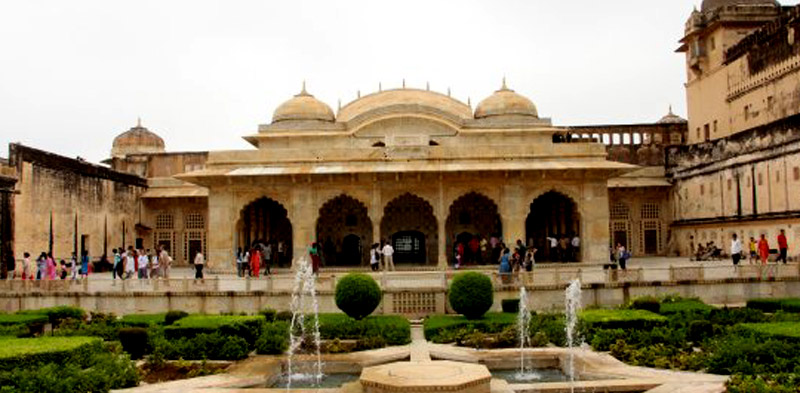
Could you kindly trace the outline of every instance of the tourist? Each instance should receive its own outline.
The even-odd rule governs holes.
[[[125,270],[125,278],[128,279],[132,278],[136,273],[138,269],[136,269],[137,263],[137,254],[131,245],[128,248],[126,261],[124,266]]]
[[[380,257],[379,244],[375,243],[371,246],[370,253],[370,266],[372,271],[380,271]]]
[[[761,236],[758,245],[758,252],[761,259],[762,265],[766,265],[768,260],[770,251],[769,244],[766,238],[765,234],[761,234]]]
[[[730,251],[732,259],[734,266],[738,265],[741,258],[742,252],[742,246],[741,242],[738,238],[735,232],[732,236]]]
[[[113,258],[112,275],[112,279],[116,280],[117,277],[118,267],[121,261],[121,256],[116,248],[114,248],[113,250],[112,248]]]
[[[520,267],[522,263],[522,257],[523,259],[527,251],[527,248],[519,238],[516,242],[517,248],[516,246],[516,251],[518,254],[518,260]]]
[[[500,266],[499,267],[499,273],[503,282],[504,283],[508,283],[510,279],[510,274],[512,270],[510,263],[510,251],[507,247],[502,250],[502,254],[499,261]]]
[[[757,243],[754,237],[750,236],[749,247],[750,254],[749,259],[749,263],[752,264],[756,262],[758,258],[757,249]]]
[[[165,247],[162,245],[160,245],[159,260],[161,267],[162,272],[161,273],[162,278],[169,279],[171,267],[172,259]]]
[[[22,280],[27,280],[25,279],[31,280],[33,279],[32,268],[30,258],[30,253],[28,252],[24,252],[23,257],[24,255],[22,266]]]
[[[138,279],[148,279],[148,265],[149,259],[147,255],[143,249],[139,249],[137,253],[138,255],[137,261]]]
[[[47,256],[46,263],[46,267],[47,279],[50,280],[55,280],[56,278],[56,263],[52,255],[52,253],[48,253]]]
[[[41,280],[45,278],[46,272],[47,260],[47,256],[46,252],[42,252],[38,258],[37,259],[37,264],[36,280]]]
[[[580,238],[576,233],[571,240],[571,244],[572,260],[577,262],[579,259],[580,242]]]
[[[260,274],[260,270],[261,256],[260,252],[255,243],[250,252],[250,258],[249,262],[250,268],[250,276],[253,277],[258,278]]]
[[[204,278],[203,273],[203,269],[205,261],[204,257],[202,253],[198,251],[194,259],[194,265],[196,270],[195,279],[202,279]]]
[[[159,278],[161,270],[160,259],[157,250],[155,250],[149,255],[150,263],[150,278]]]
[[[243,262],[242,270],[242,277],[249,277],[250,275],[250,252],[249,250],[245,250],[242,258]]]
[[[276,262],[275,260],[276,266],[280,266],[280,263],[283,261],[284,257],[286,251],[285,250],[286,248],[283,240],[279,240],[277,244],[277,249]]]
[[[468,262],[471,264],[477,264],[480,248],[480,243],[477,236],[473,236],[469,241],[467,245],[469,252],[469,257]]]
[[[530,272],[532,271],[535,264],[535,254],[537,250],[537,249],[533,247],[529,247],[527,250],[525,257],[524,266],[526,272]]]
[[[68,263],[69,273],[71,280],[77,280],[79,274],[77,254],[73,252],[70,259]]]
[[[626,270],[627,262],[630,257],[630,253],[625,249],[627,248],[620,243],[617,243],[616,252],[619,265],[622,270]]]
[[[384,260],[384,271],[395,271],[395,266],[393,261],[393,257],[394,249],[388,240],[382,249],[382,253]]]
[[[457,242],[456,244],[455,259],[456,257],[455,269],[459,269],[462,263],[466,263],[465,260],[464,253],[465,255],[465,248],[463,243],[461,242]]]
[[[311,259],[312,265],[312,273],[317,274],[320,267],[320,252],[319,245],[315,242],[313,242],[308,249],[309,255]]]
[[[82,251],[81,260],[81,265],[80,272],[81,278],[88,278],[89,272],[89,258],[87,249]]]
[[[266,246],[264,247],[263,248],[262,258],[264,263],[263,262],[265,269],[265,275],[270,275],[271,273],[270,268],[271,270],[272,252],[272,247],[270,242],[267,242]]]
[[[59,276],[61,280],[66,280],[68,276],[69,272],[66,265],[66,261],[62,259],[60,262],[60,274]]]
[[[238,277],[243,277],[243,266],[244,262],[243,257],[244,259],[243,251],[241,247],[239,247],[236,252],[235,255],[237,274]]]
[[[558,238],[554,237],[547,236],[546,239],[548,242],[549,248],[548,252],[549,260],[554,262],[558,260],[558,255],[557,257],[558,249]]]
[[[778,245],[779,251],[779,255],[778,260],[782,260],[785,265],[787,263],[788,245],[787,238],[786,238],[784,229],[780,229],[780,233],[777,238]]]
[[[479,263],[482,265],[486,264],[486,262],[488,255],[488,248],[489,244],[488,240],[484,237],[481,237],[480,244],[480,252]]]

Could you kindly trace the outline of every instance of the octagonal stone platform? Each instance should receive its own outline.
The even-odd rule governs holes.
[[[364,368],[361,375],[360,380],[364,393],[413,392],[453,392],[476,393],[490,393],[491,374],[485,365],[474,364],[449,361],[433,361],[431,362],[399,362]]]

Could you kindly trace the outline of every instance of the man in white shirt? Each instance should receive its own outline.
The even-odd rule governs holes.
[[[394,250],[390,242],[387,241],[382,250],[383,257],[384,261],[384,271],[394,271],[395,267],[393,261],[393,256]]]
[[[138,259],[138,279],[148,279],[148,274],[149,260],[148,256],[143,249],[140,249]]]
[[[734,265],[737,266],[741,258],[742,250],[742,244],[740,239],[738,239],[737,234],[733,233],[732,236],[730,251],[732,259]]]
[[[571,241],[571,245],[572,259],[574,261],[578,261],[580,253],[579,254],[580,244],[580,240],[579,235],[575,234]]]

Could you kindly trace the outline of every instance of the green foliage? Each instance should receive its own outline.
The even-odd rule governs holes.
[[[593,328],[611,329],[618,328],[639,328],[644,329],[662,325],[667,322],[667,318],[658,314],[649,311],[636,309],[609,310],[605,309],[594,309],[590,310],[585,310],[581,312],[579,317],[584,323]]]
[[[451,342],[455,341],[452,333],[462,330],[469,332],[477,330],[486,333],[498,333],[508,326],[516,324],[517,315],[513,313],[486,313],[481,319],[471,320],[463,316],[445,315],[434,315],[425,319],[423,326],[425,336],[427,339],[438,343]]]
[[[661,305],[660,301],[656,298],[651,296],[645,296],[634,299],[630,306],[631,309],[638,310],[644,310],[649,311],[655,313],[659,313]]]
[[[287,322],[283,321],[277,321],[275,322],[266,324],[266,325],[261,335],[255,343],[255,349],[258,354],[281,354],[288,349],[289,333],[289,326]]]
[[[508,313],[517,313],[519,310],[519,305],[520,299],[503,299],[501,302],[502,310],[503,312]]]
[[[772,337],[794,341],[800,341],[800,322],[773,322],[771,323],[749,323],[741,324],[740,327],[766,337]]]
[[[377,307],[381,303],[382,293],[378,285],[372,277],[366,274],[360,273],[350,273],[339,280],[336,285],[335,294],[335,302],[338,308],[352,318],[359,320],[369,316]]]
[[[91,337],[40,337],[38,338],[0,338],[0,371],[8,371],[18,368],[35,368],[50,363],[55,363],[59,365],[70,364],[75,364],[82,367],[87,366],[92,356],[102,350],[102,339]]]
[[[782,373],[780,374],[752,375],[733,375],[727,383],[727,391],[730,393],[796,393],[800,392],[800,373]]]
[[[106,340],[117,340],[118,336],[118,332],[120,325],[115,319],[111,318],[100,317],[88,321],[73,319],[68,319],[62,322],[58,329],[53,332],[53,335],[60,336],[89,336],[100,337]]]
[[[675,301],[662,301],[658,312],[664,315],[668,315],[677,313],[694,312],[709,312],[715,308],[700,301],[693,299],[683,299]]]
[[[390,316],[386,315],[372,316],[359,320],[353,319],[345,314],[319,314],[320,328],[320,334],[323,339],[360,339],[366,337],[381,337],[386,344],[391,345],[403,345],[410,342],[410,324],[407,319],[400,316]]]
[[[779,311],[792,312],[800,312],[800,298],[777,298],[775,299],[752,299],[747,301],[747,308],[757,309],[758,310],[771,313]]]
[[[463,315],[468,319],[479,319],[490,309],[493,303],[494,292],[491,279],[484,274],[476,272],[463,272],[455,275],[450,286],[448,296],[451,307],[458,313]]]
[[[276,313],[275,318],[276,321],[286,321],[288,322],[292,320],[293,315],[291,311],[281,311]]]
[[[265,308],[259,311],[259,315],[263,315],[267,323],[275,322],[276,318],[277,312],[275,309],[269,308]]]
[[[199,334],[206,333],[206,334],[217,333],[223,336],[230,336],[239,337],[245,340],[251,348],[254,348],[256,340],[260,337],[266,323],[264,318],[260,316],[235,316],[213,315],[192,315],[178,320],[171,325],[164,328],[165,337],[169,339],[192,338]]]
[[[687,338],[692,341],[696,343],[702,342],[703,340],[712,336],[714,331],[711,323],[705,320],[694,320],[689,323],[688,327],[688,331]]]
[[[367,336],[359,338],[356,342],[355,351],[359,351],[375,349],[382,348],[386,346],[387,344],[386,340],[380,336]]]
[[[0,314],[0,326],[7,326],[25,324],[42,324],[46,323],[50,320],[46,315],[40,314]]]
[[[20,314],[35,314],[46,315],[53,327],[58,327],[63,320],[71,319],[82,320],[86,314],[84,310],[78,307],[66,306],[55,306],[57,307],[46,308],[35,310],[31,310],[21,311]]]
[[[139,379],[139,375],[135,365],[127,357],[109,353],[93,354],[85,364],[81,364],[69,362],[57,362],[49,363],[36,367],[21,366],[10,370],[0,371],[0,392],[18,392],[22,393],[31,392],[53,393],[72,392],[107,392],[113,389],[119,389],[137,386]]]
[[[186,317],[190,315],[186,311],[174,310],[166,313],[164,317],[163,324],[166,326],[173,325],[177,321]]]
[[[158,337],[151,341],[153,348],[153,355],[166,359],[176,359],[199,360],[207,359],[220,360],[240,360],[246,358],[250,351],[248,342],[243,337],[232,336],[215,333],[208,334],[201,333],[191,338],[185,337],[168,340],[162,337]]]
[[[156,314],[131,314],[123,316],[119,321],[120,325],[128,327],[140,327],[145,328],[156,325],[160,325],[165,323],[165,318],[166,314],[162,313]]]
[[[148,333],[145,328],[137,327],[133,327],[129,328],[123,328],[119,330],[119,340],[124,350],[129,353],[132,359],[141,359],[146,352],[149,340],[148,339]]]

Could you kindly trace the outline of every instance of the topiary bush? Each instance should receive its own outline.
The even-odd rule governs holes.
[[[261,310],[260,309],[259,314],[265,317],[266,322],[270,323],[275,321],[276,319],[277,312],[275,309],[269,308],[265,308]]]
[[[148,333],[145,328],[137,327],[132,327],[130,328],[123,328],[119,330],[119,339],[124,351],[130,354],[131,359],[139,359],[143,357],[148,347]]]
[[[503,312],[510,313],[518,313],[519,311],[519,305],[520,299],[502,299],[501,304]]]
[[[632,309],[649,311],[655,313],[659,313],[661,306],[660,301],[656,298],[648,296],[645,296],[634,299],[630,307]]]
[[[178,310],[173,310],[175,311],[171,311],[167,312],[164,318],[164,325],[168,326],[173,324],[175,322],[188,316],[190,315],[186,312]]]
[[[468,319],[479,319],[492,307],[494,293],[492,283],[490,278],[483,274],[475,272],[464,272],[455,275],[450,286],[448,296],[451,307],[458,313],[463,315]]]
[[[352,318],[359,320],[369,316],[377,307],[380,303],[382,296],[382,292],[378,285],[372,277],[368,275],[360,273],[352,273],[345,276],[337,282],[335,293],[335,302],[338,308]]]

